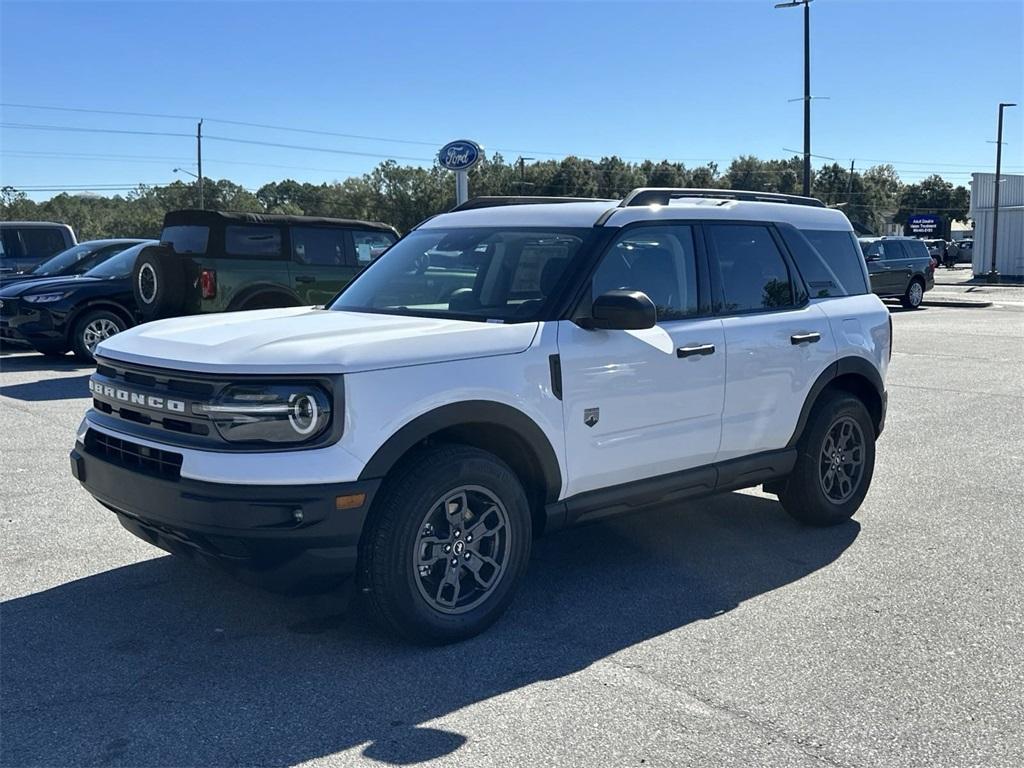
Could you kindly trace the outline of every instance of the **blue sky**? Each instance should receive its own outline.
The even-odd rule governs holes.
[[[269,180],[331,181],[367,171],[387,156],[427,165],[441,143],[454,138],[475,138],[491,152],[544,158],[568,155],[683,159],[690,166],[714,160],[723,168],[739,153],[781,158],[802,144],[801,103],[786,101],[802,94],[801,9],[774,10],[772,0],[521,3],[75,2],[2,2],[0,6],[0,102],[205,117],[204,173],[255,188]],[[889,160],[907,181],[935,172],[965,184],[971,170],[992,170],[997,101],[1024,101],[1024,4],[1016,0],[814,0],[812,10],[812,93],[829,99],[814,102],[812,151],[861,168]],[[1,128],[0,185],[68,187],[168,182],[176,165],[194,169],[194,139],[180,137]],[[0,108],[0,122],[188,134],[196,128],[191,120]],[[1007,112],[1004,170],[1024,171],[1024,106]],[[262,123],[423,143],[398,143],[228,125],[216,119]],[[308,151],[219,141],[212,136],[318,147],[334,152]]]

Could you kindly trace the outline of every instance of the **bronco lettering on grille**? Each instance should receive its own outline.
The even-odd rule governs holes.
[[[90,379],[89,388],[93,394],[118,401],[159,410],[165,410],[178,413],[185,413],[186,403],[182,401],[138,393],[112,386]]]

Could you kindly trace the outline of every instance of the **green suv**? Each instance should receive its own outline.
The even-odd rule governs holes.
[[[174,316],[216,312],[325,304],[365,266],[396,242],[399,236],[394,228],[381,223],[328,218],[191,210],[167,212],[159,244],[142,250],[132,273],[132,287],[140,315],[145,321]]]

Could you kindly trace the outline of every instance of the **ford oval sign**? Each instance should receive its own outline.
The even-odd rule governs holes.
[[[467,140],[460,140],[448,143],[439,151],[438,160],[441,166],[451,171],[467,171],[480,161],[482,154],[481,148],[477,143]]]

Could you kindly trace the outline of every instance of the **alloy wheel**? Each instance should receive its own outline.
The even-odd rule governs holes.
[[[510,550],[511,534],[508,515],[503,504],[492,492],[482,486],[466,485],[451,490],[435,502],[422,520],[412,557],[416,583],[421,596],[433,609],[446,614],[463,614],[478,606],[492,594],[505,573]]]
[[[857,491],[863,478],[865,451],[865,440],[860,426],[852,417],[844,416],[836,420],[829,429],[823,441],[819,458],[819,480],[821,488],[827,498],[835,504],[842,504],[851,498]]]
[[[102,341],[116,334],[121,330],[113,320],[105,317],[101,317],[93,320],[87,324],[83,330],[83,344],[90,354],[94,353],[97,345]]]
[[[919,306],[923,300],[923,290],[921,284],[915,281],[911,284],[908,296],[910,304],[915,307]]]

